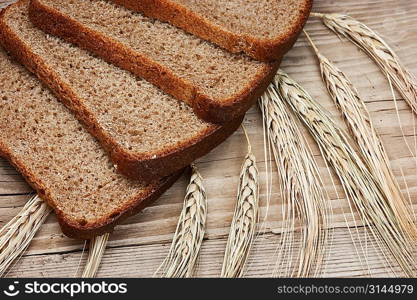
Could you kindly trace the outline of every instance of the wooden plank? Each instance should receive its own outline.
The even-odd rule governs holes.
[[[369,265],[371,275],[377,277],[384,277],[393,275],[385,265],[379,253],[368,237],[368,252],[362,262],[357,258],[350,235],[344,227],[334,231],[332,246],[328,248],[330,256],[323,271],[325,276],[338,277],[369,277],[367,264]],[[168,243],[141,246],[109,247],[104,256],[97,276],[104,277],[152,277],[170,249]],[[72,277],[80,274],[79,265],[84,266],[88,254],[80,251],[66,253],[26,256],[20,259],[7,275],[9,277]],[[249,258],[246,273],[246,277],[269,277],[274,271],[278,256],[277,249],[281,235],[267,234],[258,237],[253,250]],[[200,277],[218,277],[220,273],[226,239],[222,238],[219,239],[208,239],[204,240],[195,276]],[[297,253],[299,246],[296,242],[291,252]],[[364,230],[360,228],[360,239],[365,240]],[[286,265],[277,268],[282,271],[286,269]],[[356,247],[360,248],[358,242]],[[285,275],[279,272],[278,275]]]
[[[310,18],[306,28],[322,53],[337,64],[350,78],[367,104],[374,124],[386,147],[393,170],[404,194],[410,197],[410,207],[417,215],[417,186],[416,141],[417,121],[407,105],[397,93],[399,113],[395,112],[395,104],[387,81],[376,65],[363,53],[344,39],[339,39],[321,24],[318,19]],[[183,177],[156,202],[139,214],[127,220],[117,227],[109,242],[110,249],[106,254],[99,276],[151,276],[166,254],[182,204],[187,178]],[[209,199],[208,227],[197,276],[218,276],[222,261],[222,255],[233,211],[240,167],[246,151],[244,134],[239,130],[227,141],[196,163],[205,179],[205,185]],[[414,21],[417,16],[417,3],[411,0],[395,1],[363,1],[350,0],[341,2],[325,0],[315,0],[314,12],[345,12],[367,24],[380,33],[397,52],[403,62],[413,73],[417,75],[417,28]],[[10,272],[9,276],[72,276],[75,272],[84,242],[70,239],[61,233],[55,217],[52,213],[40,230],[24,257]],[[338,231],[334,241],[336,247],[329,259],[327,276],[365,276],[364,268],[358,262],[358,258],[345,226],[361,225],[357,215],[351,216],[342,188],[336,179],[334,188],[328,169],[311,137],[306,134],[307,138],[319,165],[322,178],[334,212],[329,225]],[[295,46],[283,59],[282,68],[305,87],[331,114],[342,128],[346,128],[320,79],[317,61],[302,34]],[[271,276],[271,256],[277,245],[277,238],[283,231],[282,217],[280,213],[282,203],[275,168],[273,168],[273,192],[263,242],[258,242],[248,270],[248,276]],[[0,225],[11,219],[30,197],[31,190],[18,173],[5,161],[0,158]],[[261,212],[266,213],[266,176],[261,116],[255,106],[247,113],[245,121],[258,162],[261,178]],[[371,251],[368,255],[375,276],[386,276],[390,275]],[[0,7],[8,1],[0,0]]]

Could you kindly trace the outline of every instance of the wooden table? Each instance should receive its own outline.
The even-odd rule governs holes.
[[[405,136],[401,132],[391,92],[387,81],[373,62],[355,47],[345,40],[340,40],[316,19],[311,18],[306,27],[319,49],[349,76],[366,102],[377,130],[387,149],[393,170],[405,195],[409,194],[412,203],[410,209],[417,213],[417,185],[416,150],[414,140],[417,128],[412,112],[397,93],[399,113]],[[153,274],[167,253],[180,211],[188,178],[182,178],[154,204],[117,227],[110,239],[98,276],[149,277]],[[208,226],[195,276],[217,277],[220,273],[226,240],[233,211],[240,167],[246,151],[245,138],[240,129],[228,140],[208,155],[198,161],[197,165],[204,178],[209,201]],[[338,182],[335,189],[331,183],[326,166],[312,140],[307,137],[317,159],[334,212],[331,221],[333,237],[324,275],[339,277],[369,275],[357,254],[349,231],[354,231],[353,240],[357,243],[359,239],[368,241],[368,253],[360,253],[371,269],[371,276],[393,276],[380,257],[370,238],[366,234],[357,216],[348,214],[348,203]],[[417,17],[417,2],[412,0],[377,1],[353,0],[343,1],[315,0],[314,11],[348,13],[380,33],[397,52],[403,62],[413,73],[417,75],[417,27],[415,21]],[[67,238],[60,231],[55,216],[51,214],[23,256],[10,268],[7,277],[49,277],[54,276],[71,277],[79,275],[88,253],[82,252],[85,242]],[[271,276],[277,258],[275,254],[283,228],[281,213],[281,199],[274,169],[273,195],[264,231],[258,237],[251,255],[246,275],[250,277]],[[317,62],[303,35],[284,59],[281,67],[307,89],[322,105],[328,109],[341,126],[345,127],[336,108],[332,103],[320,79]],[[15,216],[33,192],[19,174],[5,161],[0,159],[0,226]],[[261,177],[261,200],[262,214],[265,215],[265,161],[263,153],[262,125],[259,111],[255,106],[247,114],[245,121],[258,163]],[[407,149],[405,140],[411,145],[412,153]],[[355,223],[359,226],[358,231],[352,229]],[[0,5],[7,1],[0,0]]]

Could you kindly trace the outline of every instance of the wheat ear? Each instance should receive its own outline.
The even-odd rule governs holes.
[[[205,231],[207,212],[207,198],[203,184],[203,180],[195,165],[191,166],[192,172],[190,182],[187,188],[182,211],[180,215],[178,223],[169,252],[167,257],[155,273],[156,276],[161,269],[163,272],[163,277],[175,278],[192,277],[195,266],[203,240]]]
[[[106,248],[106,247],[110,234],[106,232],[106,234],[92,238],[89,244],[89,253],[87,261],[81,278],[91,278],[95,277],[99,267]]]
[[[0,276],[2,276],[7,269],[18,256],[26,249],[36,233],[51,211],[51,209],[42,199],[35,195],[30,199],[19,213],[0,230]]]
[[[221,277],[226,277],[230,278],[237,277],[242,277],[244,269],[253,241],[258,220],[259,202],[259,193],[258,170],[256,164],[256,159],[251,150],[251,144],[245,128],[242,124],[242,128],[245,134],[248,145],[248,151],[246,155],[241,169],[240,178],[237,196],[237,201],[224,256],[224,259],[221,273]]]
[[[313,48],[319,61],[322,78],[330,95],[341,112],[355,140],[370,171],[376,178],[380,184],[388,198],[389,204],[395,215],[395,220],[399,221],[398,225],[410,240],[408,245],[417,245],[417,230],[407,209],[406,201],[401,192],[390,167],[390,163],[384,147],[373,125],[368,111],[364,102],[360,97],[354,86],[341,70],[340,70],[324,56],[320,53],[318,49],[314,44],[307,32],[304,32],[306,36]]]
[[[381,249],[385,246],[400,266],[406,275],[411,277],[415,275],[415,261],[410,250],[414,247],[408,244],[408,240],[405,233],[400,225],[402,221],[397,219],[396,213],[378,180],[371,174],[368,168],[349,143],[344,133],[330,117],[326,111],[316,102],[311,97],[304,89],[280,69],[274,79],[274,83],[282,99],[286,101],[294,112],[309,130],[325,157],[338,175],[348,199],[354,203],[364,223],[368,226],[375,239],[379,244]],[[384,251],[384,255],[388,256]]]
[[[400,93],[415,113],[417,114],[417,80],[415,76],[404,67],[399,58],[391,47],[383,40],[381,36],[364,24],[347,15],[341,14],[331,14],[311,13],[312,16],[320,17],[325,25],[330,29],[336,33],[344,36],[354,43],[373,59],[388,79],[393,82]]]
[[[264,117],[265,127],[268,131],[268,135],[273,152],[281,183],[281,193],[286,207],[283,211],[283,218],[286,224],[288,232],[294,232],[295,219],[298,215],[302,234],[301,243],[297,256],[296,267],[287,275],[299,277],[317,276],[322,266],[324,255],[324,249],[327,238],[327,223],[328,211],[327,198],[322,188],[322,183],[314,157],[297,124],[296,120],[289,109],[280,98],[273,85],[270,85],[259,102]],[[287,251],[290,253],[293,240],[292,233],[281,240],[282,246],[287,246]],[[288,265],[292,263],[291,258],[287,259],[281,255],[281,261],[287,260]]]

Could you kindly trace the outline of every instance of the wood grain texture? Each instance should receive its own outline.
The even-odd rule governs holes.
[[[344,39],[339,39],[316,19],[311,18],[306,27],[320,51],[346,73],[366,102],[375,126],[386,147],[393,170],[406,197],[410,196],[410,208],[417,215],[417,165],[416,154],[417,122],[409,108],[397,93],[399,112],[398,117],[388,82],[373,62],[357,48]],[[98,276],[144,277],[151,276],[167,253],[180,211],[188,178],[183,177],[156,202],[139,214],[130,218],[117,228],[111,236]],[[208,226],[196,276],[219,276],[226,242],[234,207],[241,163],[247,151],[243,132],[239,130],[223,144],[198,161],[197,165],[204,178],[208,199]],[[407,68],[417,75],[417,27],[414,22],[417,15],[417,3],[412,0],[392,1],[384,0],[376,1],[354,0],[342,1],[316,0],[312,11],[347,13],[368,25],[381,34],[397,53]],[[55,216],[51,215],[43,225],[26,253],[9,271],[8,276],[71,277],[76,273],[77,266],[82,256],[81,265],[85,262],[87,255],[80,255],[85,242],[66,238],[60,231]],[[353,218],[349,213],[349,206],[338,181],[334,187],[328,169],[311,137],[306,136],[318,162],[326,190],[329,195],[334,214],[329,225],[335,230],[325,275],[338,277],[355,276],[367,276],[367,267],[360,262],[348,230],[355,231],[352,227],[361,223],[356,213]],[[341,126],[345,127],[321,80],[316,59],[304,36],[300,36],[295,46],[284,58],[281,67],[306,88],[309,93],[328,109]],[[281,202],[275,167],[274,169],[273,193],[268,217],[265,223],[265,232],[258,237],[253,253],[249,257],[248,277],[271,276],[275,259],[274,255],[282,229]],[[0,226],[10,220],[30,197],[31,190],[16,171],[5,161],[0,159]],[[258,108],[254,107],[247,113],[245,123],[259,167],[260,181],[261,220],[266,213],[266,176],[261,117]],[[394,276],[382,262],[375,247],[370,247],[367,253],[361,254],[369,264],[372,276]],[[363,229],[359,227],[359,237],[354,234],[355,244],[365,239]],[[404,138],[397,118],[401,118]],[[4,4],[9,1],[0,0],[0,7]],[[372,244],[372,240],[368,237],[368,243]]]

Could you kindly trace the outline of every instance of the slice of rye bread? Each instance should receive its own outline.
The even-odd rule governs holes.
[[[14,61],[0,47],[0,155],[8,160],[20,171],[27,181],[55,211],[63,232],[70,237],[85,239],[108,232],[124,218],[138,212],[151,201],[157,198],[176,181],[181,172],[172,175],[148,184],[131,180],[117,173],[112,163],[104,150],[67,108],[58,101],[49,90],[22,66]]]
[[[147,16],[167,22],[208,41],[212,42],[233,53],[239,53],[243,52],[255,59],[262,61],[272,61],[280,58],[292,47],[308,18],[314,0],[202,0],[110,0],[113,2],[135,11],[143,13]]]
[[[120,172],[131,178],[143,180],[149,180],[167,175],[185,167],[199,157],[203,156],[223,141],[239,127],[243,117],[221,126],[205,122],[198,118],[186,104],[167,95],[151,84],[144,80],[137,78],[129,72],[118,68],[99,58],[94,57],[86,51],[46,34],[31,23],[28,16],[28,1],[21,1],[5,9],[0,17],[0,42],[22,63],[39,77],[58,97],[63,103],[67,105],[86,126],[89,131],[102,143]]]
[[[233,54],[171,25],[147,17],[104,0],[33,0],[30,7],[30,16],[33,23],[46,32],[60,37],[92,52],[106,60],[143,78],[154,84],[172,96],[189,104],[197,115],[206,121],[220,123],[230,121],[244,114],[263,92],[270,82],[278,67],[278,62],[270,63],[261,63],[243,55]]]

